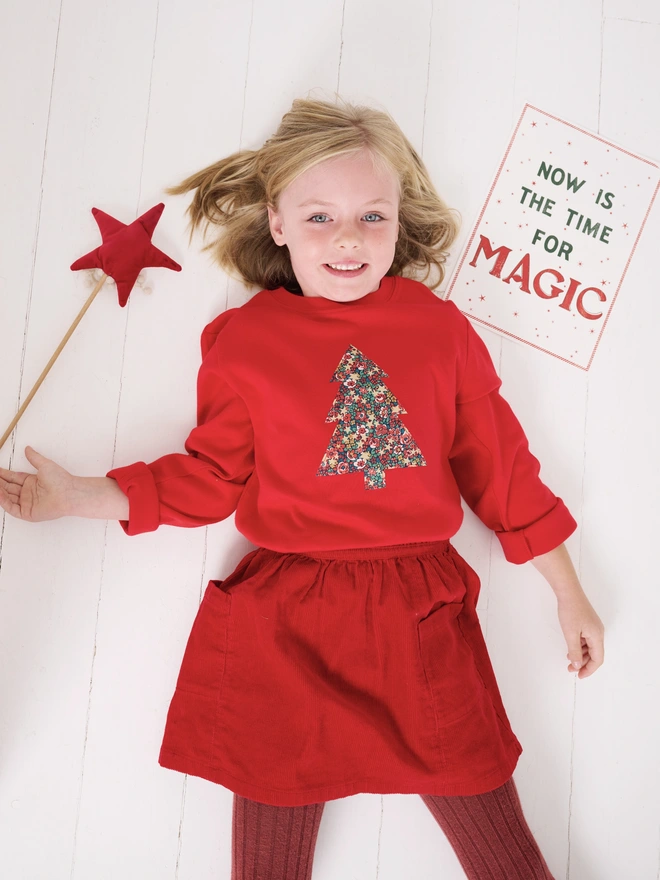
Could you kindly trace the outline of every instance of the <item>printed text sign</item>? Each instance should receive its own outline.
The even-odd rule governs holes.
[[[445,293],[470,319],[588,370],[659,186],[660,172],[658,165],[526,103],[479,217]]]

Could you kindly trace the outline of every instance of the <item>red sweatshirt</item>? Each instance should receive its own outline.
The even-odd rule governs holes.
[[[377,290],[350,304],[293,294],[284,288],[258,291],[246,304],[224,311],[204,328],[201,339],[202,362],[197,378],[197,423],[184,443],[186,451],[167,454],[150,463],[141,461],[108,471],[129,499],[129,520],[119,522],[128,536],[155,530],[161,524],[192,528],[220,521],[235,511],[236,528],[255,545],[286,552],[379,546],[451,538],[464,519],[460,497],[497,536],[508,561],[520,564],[561,544],[578,526],[565,504],[539,479],[540,463],[530,451],[520,423],[499,391],[501,383],[484,342],[454,302],[442,300],[423,283],[398,276],[385,276]]]

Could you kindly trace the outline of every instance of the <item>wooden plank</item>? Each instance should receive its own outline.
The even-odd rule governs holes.
[[[583,482],[582,569],[584,586],[606,627],[605,664],[593,678],[578,685],[579,701],[575,721],[571,830],[570,877],[655,877],[658,869],[658,822],[660,799],[655,782],[660,771],[656,744],[660,739],[660,719],[646,708],[649,696],[656,691],[660,652],[654,626],[660,612],[654,554],[660,522],[656,500],[660,495],[660,469],[657,464],[657,439],[660,421],[655,378],[660,366],[656,333],[660,317],[655,270],[657,243],[660,232],[660,207],[657,199],[620,291],[602,352],[591,371],[585,426]],[[660,27],[609,19],[605,20],[600,131],[605,137],[657,161],[660,126],[657,88]],[[616,196],[625,200],[625,190]]]
[[[618,18],[618,19],[642,23],[660,24],[660,4],[655,0],[603,0],[603,14],[605,19]]]
[[[159,767],[157,760],[166,714],[188,635],[208,577],[225,577],[251,546],[235,529],[233,517],[207,529],[163,528],[143,536],[127,538],[116,522],[109,522],[83,788],[77,839],[75,877],[105,876],[175,877],[217,875],[230,854],[229,812],[232,798],[225,790],[197,780],[186,785],[186,776]],[[108,468],[179,451],[195,421],[195,383],[200,361],[199,337],[204,325],[231,304],[235,291],[200,248],[200,237],[189,249],[186,210],[192,194],[176,199],[164,195],[163,188],[238,148],[244,102],[242,87],[249,54],[250,6],[198,2],[188,6],[163,1],[140,10],[146,26],[134,54],[142,59],[141,86],[127,121],[115,118],[117,130],[139,136],[130,153],[131,197],[123,200],[140,212],[163,200],[166,206],[153,240],[183,266],[181,274],[155,268],[147,271],[155,290],[148,296],[136,286],[126,317],[113,308],[114,336],[124,347],[116,379],[121,381],[115,447],[89,473],[104,473]],[[113,79],[113,65],[106,66],[95,100],[99,106]],[[115,156],[98,154],[93,164],[119,170],[122,162]],[[133,19],[133,7],[109,11],[121,27]],[[195,846],[195,833],[205,838],[203,847]],[[106,427],[107,440],[113,437],[114,424]],[[218,831],[224,812],[226,833]],[[99,36],[108,26],[99,22]],[[119,43],[112,60],[118,62]]]

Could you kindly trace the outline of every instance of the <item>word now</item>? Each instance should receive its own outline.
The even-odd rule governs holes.
[[[566,178],[566,184],[567,190],[571,190],[576,194],[586,181],[582,180],[578,183],[578,177],[571,177],[570,173],[566,172],[561,168],[552,166],[542,162],[537,175],[543,177],[547,180],[549,179],[555,185],[561,185]]]
[[[574,301],[577,312],[584,318],[595,320],[602,317],[603,313],[589,313],[584,306],[585,295],[593,291],[601,302],[607,301],[605,293],[597,287],[585,287],[577,294],[581,282],[573,278],[568,278],[568,286],[565,290],[557,285],[565,284],[566,280],[559,271],[549,268],[540,271],[531,279],[531,254],[525,254],[506,277],[502,277],[502,270],[513,249],[503,246],[494,248],[488,238],[482,234],[475,253],[469,265],[476,268],[478,257],[483,254],[486,262],[495,258],[495,263],[488,273],[508,284],[512,281],[517,282],[523,292],[530,293],[530,278],[535,294],[544,299],[556,298],[564,294],[558,306],[570,312]],[[546,275],[553,277],[558,284],[551,284],[549,292],[541,286]]]

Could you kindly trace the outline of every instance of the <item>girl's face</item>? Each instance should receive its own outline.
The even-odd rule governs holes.
[[[344,302],[356,300],[377,289],[393,261],[399,228],[398,217],[399,200],[397,179],[391,171],[375,172],[368,153],[361,151],[351,155],[334,157],[318,164],[297,177],[281,194],[277,211],[268,205],[270,230],[276,245],[288,245],[293,270],[304,295]],[[357,272],[332,271],[327,265],[365,265]]]

